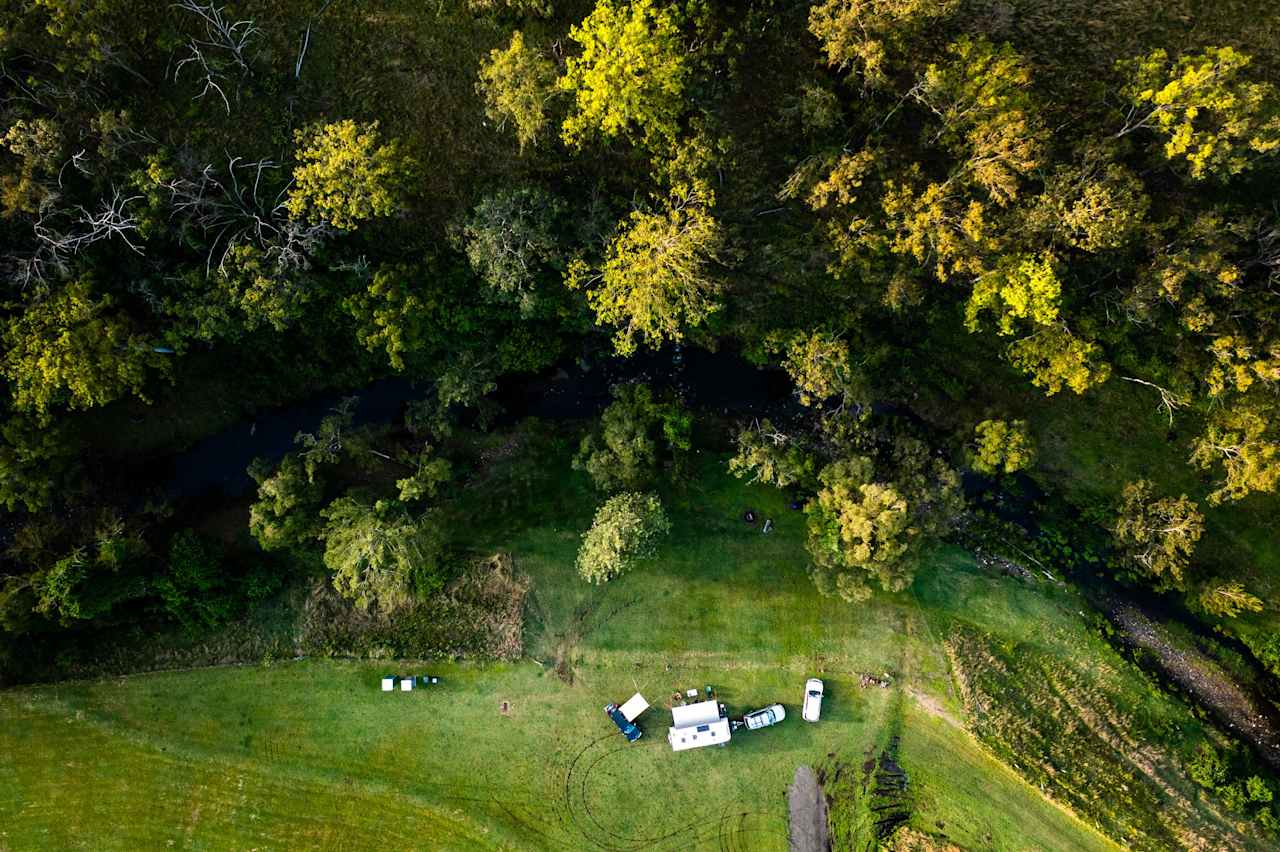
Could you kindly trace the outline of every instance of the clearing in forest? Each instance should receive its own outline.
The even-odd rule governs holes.
[[[92,836],[96,848],[301,846],[565,849],[788,849],[787,789],[800,765],[826,774],[834,843],[871,844],[866,812],[893,799],[893,828],[965,848],[1111,849],[1106,816],[1047,787],[1055,802],[998,759],[1020,760],[1016,743],[979,724],[983,745],[958,723],[978,718],[977,702],[1000,702],[998,687],[1023,669],[976,678],[984,647],[1030,646],[1036,666],[1069,685],[1072,671],[1099,671],[1109,702],[1163,729],[1194,731],[1198,724],[1182,705],[1149,692],[1136,673],[1085,627],[1071,593],[988,574],[958,551],[936,552],[910,591],[855,605],[818,596],[804,571],[803,517],[786,509],[785,495],[736,482],[711,465],[671,506],[675,533],[655,561],[603,587],[584,585],[572,566],[579,535],[590,517],[555,516],[505,530],[498,519],[469,533],[484,552],[509,551],[531,583],[523,660],[503,663],[405,663],[313,659],[276,665],[210,669],[32,687],[0,693],[0,791],[0,848],[72,848]],[[782,725],[735,736],[729,746],[673,754],[664,738],[672,692],[712,684],[733,715],[781,701],[788,713]],[[1099,773],[1152,749],[1143,726],[1105,719],[1117,737],[1090,740]],[[655,704],[639,721],[645,738],[628,745],[600,709],[639,690]],[[411,693],[381,693],[378,678],[389,671],[439,674],[443,683]],[[804,723],[799,711],[804,680],[816,674],[827,682],[821,723]],[[748,503],[776,520],[769,537],[737,520]],[[1152,808],[1172,794],[1188,802],[1183,790],[1150,782]],[[1216,824],[1214,814],[1182,814],[1197,830]],[[1074,722],[1042,719],[1038,733],[1057,723],[1064,738]],[[966,672],[957,689],[947,651]],[[1094,692],[1073,688],[1071,700],[1089,701]],[[863,785],[862,768],[870,754],[876,766]],[[550,494],[548,506],[573,505]],[[1133,783],[1148,785],[1140,768]]]

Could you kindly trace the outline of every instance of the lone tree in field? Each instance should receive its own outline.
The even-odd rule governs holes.
[[[810,573],[821,594],[838,596],[849,602],[865,601],[872,595],[872,588],[868,581],[875,579],[885,591],[900,591],[909,585],[914,575],[914,562],[920,535],[910,504],[894,485],[872,481],[873,464],[863,456],[828,465],[819,476],[823,486],[806,508],[808,519],[807,547],[812,558]]]
[[[971,455],[971,465],[975,471],[989,475],[1008,474],[1031,467],[1035,456],[1035,448],[1025,421],[984,420],[975,426],[975,443]]]
[[[1147,579],[1154,580],[1159,589],[1184,588],[1184,576],[1196,543],[1203,533],[1204,519],[1195,502],[1186,497],[1155,499],[1151,481],[1140,480],[1126,485],[1122,494],[1120,512],[1114,528],[1115,538],[1121,549],[1126,565]]]
[[[581,576],[592,583],[601,584],[627,571],[637,563],[654,555],[658,541],[669,533],[671,525],[656,494],[624,493],[610,498],[598,509],[592,526],[585,535],[577,559],[577,567]]]

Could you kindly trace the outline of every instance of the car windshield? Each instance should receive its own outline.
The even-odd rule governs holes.
[[[808,693],[809,696],[814,697],[818,697],[822,694],[817,690],[810,690]]]

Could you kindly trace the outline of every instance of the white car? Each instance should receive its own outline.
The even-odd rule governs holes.
[[[805,721],[814,722],[819,721],[824,690],[823,681],[817,678],[811,678],[806,682],[803,702],[802,717]]]
[[[778,723],[785,719],[785,710],[781,704],[775,704],[770,706],[747,714],[743,717],[746,726],[750,731],[773,725]]]

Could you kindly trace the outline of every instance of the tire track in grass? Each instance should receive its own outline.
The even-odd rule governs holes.
[[[705,816],[677,826],[669,826],[651,835],[628,834],[614,830],[604,823],[590,805],[591,776],[605,760],[630,749],[630,745],[620,746],[591,757],[589,763],[582,763],[591,750],[616,735],[610,733],[588,742],[577,751],[566,768],[561,788],[563,797],[560,805],[569,825],[583,840],[609,852],[635,852],[642,849],[684,849],[714,840],[725,852],[735,852],[737,838],[750,833],[766,833],[785,839],[785,832],[766,827],[730,829],[726,821],[735,817],[744,824],[749,817],[758,816],[768,819],[777,819],[766,811],[731,811],[732,803],[726,804],[723,813],[717,816]]]

